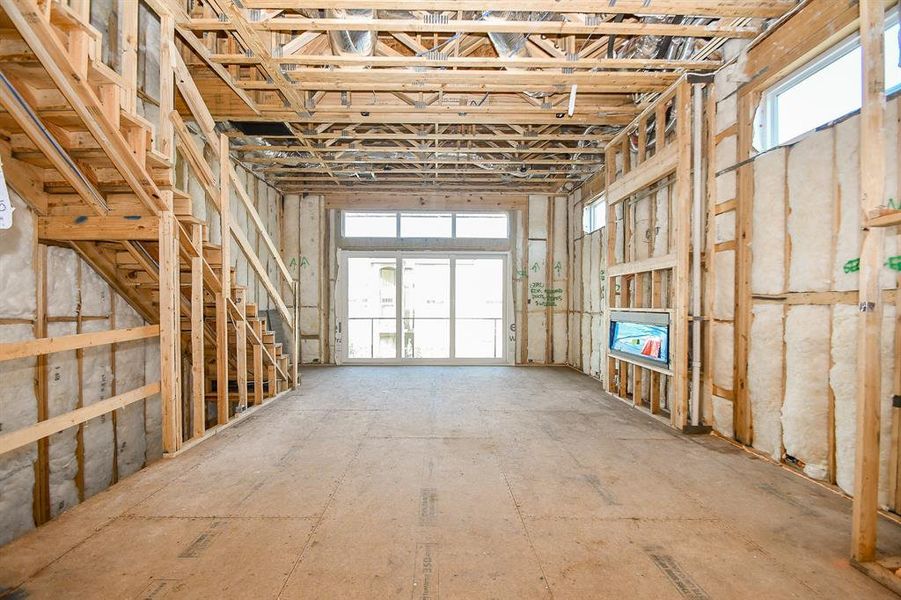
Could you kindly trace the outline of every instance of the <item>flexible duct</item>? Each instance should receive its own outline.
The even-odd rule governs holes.
[[[377,38],[377,33],[373,31],[360,31],[337,30],[327,32],[332,52],[338,56],[372,56],[375,50]],[[344,19],[350,17],[369,19],[374,19],[376,15],[375,11],[371,9],[325,9],[325,17],[332,19]]]

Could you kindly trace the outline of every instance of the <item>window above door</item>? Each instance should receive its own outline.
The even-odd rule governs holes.
[[[341,220],[342,238],[412,240],[431,239],[492,240],[507,240],[510,236],[510,220],[507,212],[445,212],[423,211],[373,211],[361,212],[343,211]]]

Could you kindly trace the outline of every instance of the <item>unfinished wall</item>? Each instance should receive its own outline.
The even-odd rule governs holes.
[[[528,199],[528,211],[527,231],[518,233],[527,235],[526,254],[528,267],[526,271],[527,292],[525,300],[525,319],[520,318],[526,329],[524,342],[526,346],[525,359],[520,362],[547,364],[566,364],[568,351],[567,290],[569,259],[567,238],[568,224],[568,199],[563,196],[530,195]],[[524,282],[521,269],[514,281],[514,285]],[[523,306],[516,304],[517,314],[521,314]],[[523,331],[518,319],[517,332]]]
[[[709,255],[704,275],[706,288],[713,291],[710,304],[706,309],[710,316],[710,365],[706,364],[712,413],[710,423],[717,432],[727,437],[733,437],[734,365],[733,353],[735,288],[737,175],[735,167],[737,153],[738,87],[742,81],[742,65],[738,62],[731,62],[716,73],[713,89],[715,106],[714,143],[713,155],[708,157],[708,167],[714,175],[711,197],[712,221],[707,230]],[[724,46],[725,59],[730,60],[736,57],[746,42],[735,39]],[[749,363],[749,370],[761,367]]]
[[[325,207],[325,200],[322,196],[288,194],[284,200],[284,225],[285,237],[284,256],[289,269],[300,284],[300,309],[301,363],[310,364],[335,362],[330,349],[334,345],[330,342],[334,329],[330,325],[330,309],[328,300],[335,287],[329,284],[330,274],[335,272],[329,266],[334,259],[334,251],[328,252],[330,220]]]
[[[515,344],[514,363],[566,364],[569,351],[568,283],[571,266],[567,231],[569,226],[568,198],[563,196],[531,195],[510,212],[510,263],[514,326]],[[339,267],[337,262],[339,209],[328,207],[328,199],[320,195],[288,195],[284,199],[284,234],[282,246],[286,262],[299,279],[301,288],[300,322],[302,363],[333,363],[335,359],[335,324],[337,305],[335,298]],[[394,210],[390,203],[378,204],[378,210]],[[489,205],[485,210],[500,210]]]
[[[753,313],[748,382],[753,428],[753,446],[774,457],[795,463],[812,477],[833,482],[849,494],[853,494],[856,409],[857,322],[857,272],[854,260],[858,258],[860,223],[859,200],[859,114],[807,135],[795,144],[755,156],[751,282]],[[888,501],[888,464],[895,324],[893,292],[886,292],[883,356],[883,389],[881,501]],[[898,98],[888,101],[886,117],[887,165],[886,189],[889,196],[896,197],[898,188],[897,167]],[[896,289],[897,272],[885,266],[880,277],[883,290]],[[897,237],[888,232],[885,257],[897,256]]]
[[[813,478],[835,483],[845,492],[853,494],[856,411],[858,308],[856,262],[860,242],[859,185],[859,114],[854,114],[806,135],[793,144],[752,156],[748,276],[750,291],[747,370],[747,397],[751,426],[749,445],[775,459],[793,464]],[[715,86],[716,102],[715,151],[710,161],[716,177],[711,209],[715,219],[709,232],[712,251],[707,278],[712,287],[713,347],[711,367],[715,430],[731,438],[736,430],[733,420],[736,293],[742,283],[736,280],[736,211],[738,191],[738,118],[740,87],[747,82],[741,41],[727,44],[726,56],[737,60],[717,72]],[[891,404],[895,322],[894,293],[898,273],[887,266],[880,276],[884,294],[882,447],[880,503],[888,503]],[[889,100],[886,113],[887,197],[898,198],[898,98]],[[898,255],[896,238],[890,230],[885,249],[886,258]]]
[[[583,230],[582,221],[583,209],[593,198],[583,200],[581,188],[569,197],[570,212],[571,276],[570,283],[570,345],[568,364],[603,382],[607,347],[605,326],[606,304],[606,260],[605,227],[587,234]]]
[[[50,519],[162,456],[159,400],[156,396],[48,437],[46,456],[39,456],[37,443],[0,456],[0,545],[34,527],[39,518],[35,493],[46,502]],[[0,234],[0,343],[34,339],[44,326],[47,336],[61,336],[144,325],[143,319],[70,248],[38,245],[33,213],[16,193],[9,190],[14,207],[13,228]],[[45,387],[39,386],[38,359],[30,358],[0,363],[3,392],[0,396],[0,431],[8,432],[36,423],[41,404],[50,418],[160,379],[153,371],[158,355],[157,345],[143,340],[52,354],[46,356]]]

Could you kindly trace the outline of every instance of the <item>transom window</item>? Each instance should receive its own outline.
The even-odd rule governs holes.
[[[861,108],[862,51],[859,35],[855,35],[822,55],[777,84],[765,93],[756,118],[755,147],[763,151],[794,141],[803,134]],[[899,63],[899,24],[897,11],[893,11],[886,19],[885,41],[885,81],[887,94],[901,89],[901,67]]]
[[[583,207],[583,231],[586,233],[591,233],[604,227],[606,223],[606,201],[603,195],[597,199]]]
[[[343,236],[347,238],[391,238],[498,239],[509,239],[509,218],[507,213],[453,212],[440,212],[422,211],[414,212],[392,211],[373,211],[371,212],[343,212]]]

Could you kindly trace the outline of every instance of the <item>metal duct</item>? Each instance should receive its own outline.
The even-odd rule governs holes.
[[[526,58],[531,56],[527,45],[528,35],[521,33],[509,33],[489,32],[488,36],[498,55],[503,58],[513,58],[517,57]],[[487,11],[481,14],[481,20],[488,21],[542,21],[551,20],[551,17],[557,17],[556,13],[546,12],[491,11]],[[547,97],[548,93],[524,91],[530,96],[536,98]]]
[[[332,52],[338,56],[372,56],[375,50],[377,38],[377,32],[371,31],[356,31],[339,30],[327,32]],[[369,19],[374,19],[376,15],[375,11],[371,9],[325,9],[325,17],[332,19],[344,19],[350,17]]]

